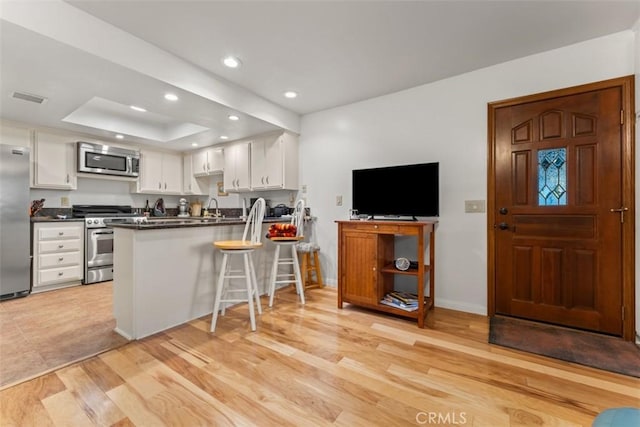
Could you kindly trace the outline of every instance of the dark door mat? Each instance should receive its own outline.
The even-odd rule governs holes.
[[[580,364],[622,374],[640,378],[640,349],[633,343],[614,337],[512,318],[499,316],[490,318],[489,342],[498,345]]]

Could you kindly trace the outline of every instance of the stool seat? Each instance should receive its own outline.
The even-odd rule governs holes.
[[[262,247],[263,245],[261,242],[253,243],[251,241],[237,240],[229,240],[227,241],[218,241],[214,242],[214,246],[219,249],[224,250],[235,250],[250,249],[254,249]]]

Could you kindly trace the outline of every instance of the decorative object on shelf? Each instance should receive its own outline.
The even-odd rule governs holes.
[[[410,268],[415,269],[419,268],[418,267],[418,262],[416,261],[411,261],[406,258],[400,257],[394,261],[395,268],[401,271],[406,271],[410,269]]]
[[[410,265],[410,261],[406,258],[404,258],[400,257],[395,260],[395,266],[398,270],[405,271],[409,269]]]
[[[30,211],[30,216],[32,217],[37,215],[37,214],[44,206],[45,199],[44,198],[39,200],[34,200],[31,202]]]

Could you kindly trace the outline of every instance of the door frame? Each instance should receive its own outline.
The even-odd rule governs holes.
[[[622,151],[621,155],[622,167],[622,196],[623,206],[628,207],[629,211],[622,228],[622,283],[623,325],[622,338],[627,341],[633,341],[635,337],[635,219],[635,125],[634,93],[634,75],[622,77],[576,86],[488,103],[487,212],[488,257],[487,262],[487,288],[488,317],[495,316],[496,277],[495,258],[496,240],[494,224],[496,223],[495,200],[495,170],[496,166],[495,113],[498,108],[514,106],[519,104],[538,101],[615,87],[620,88],[622,97],[621,119],[622,123]]]

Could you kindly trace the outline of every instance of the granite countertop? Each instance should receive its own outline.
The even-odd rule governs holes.
[[[152,217],[146,223],[134,224],[110,224],[109,227],[116,228],[120,228],[138,230],[150,230],[167,229],[191,227],[202,227],[232,225],[244,225],[246,221],[240,218],[188,217]],[[263,223],[268,223],[289,222],[290,219],[271,217],[263,219]]]

